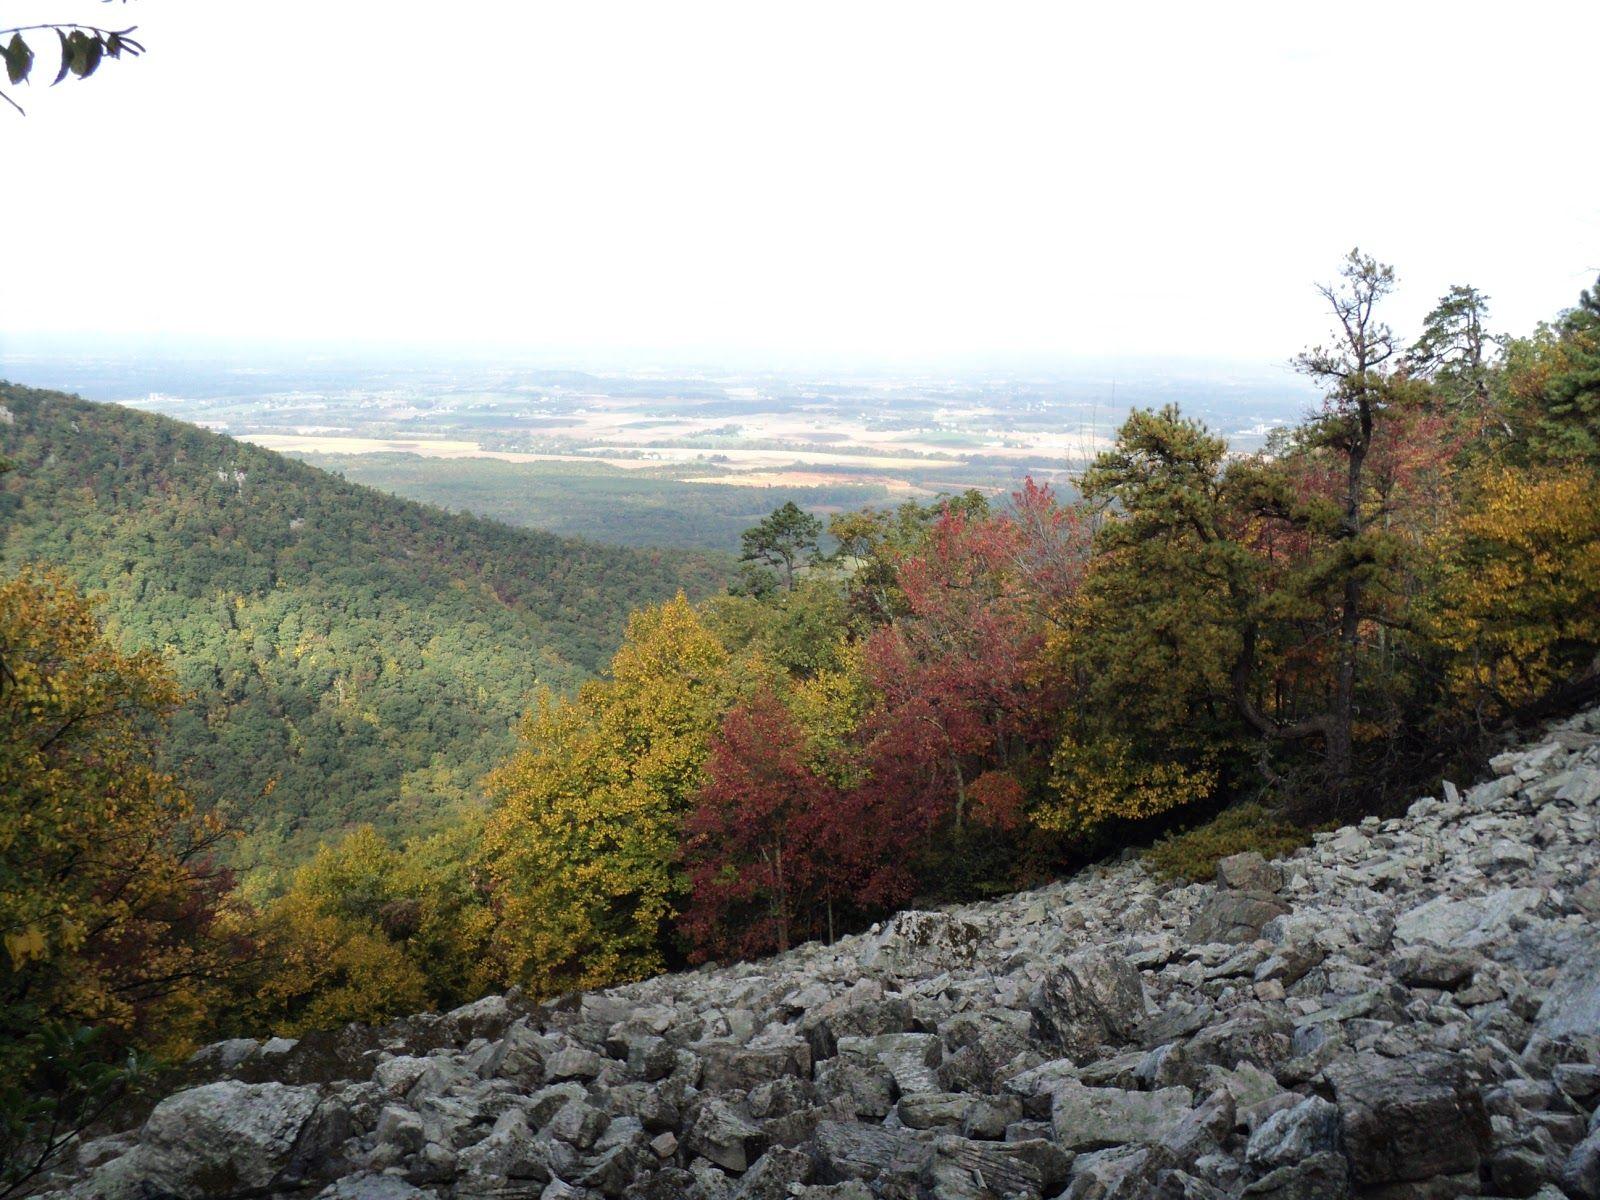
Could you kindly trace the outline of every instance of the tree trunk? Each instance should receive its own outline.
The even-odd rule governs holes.
[[[775,877],[774,904],[778,935],[778,952],[783,953],[789,949],[789,936],[786,889],[784,880],[782,847],[780,843],[775,850]]]
[[[1351,773],[1353,756],[1352,733],[1355,685],[1364,589],[1359,573],[1360,563],[1352,562],[1346,565],[1339,638],[1339,654],[1334,711],[1327,741],[1329,793],[1336,806],[1344,803]],[[1346,540],[1354,543],[1362,533],[1361,501],[1364,461],[1371,443],[1373,428],[1372,403],[1367,391],[1370,385],[1361,381],[1362,394],[1357,398],[1357,432],[1350,446],[1343,527]]]

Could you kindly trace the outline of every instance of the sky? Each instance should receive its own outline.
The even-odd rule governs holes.
[[[1326,328],[1315,287],[1355,244],[1398,268],[1391,321],[1406,334],[1451,283],[1472,283],[1490,294],[1498,327],[1520,332],[1572,302],[1600,269],[1600,156],[1592,152],[1593,54],[1600,41],[1600,3],[1099,4],[854,0],[850,3],[330,0],[8,0],[5,19],[137,23],[149,53],[51,89],[55,51],[41,41],[41,80],[12,92],[29,115],[0,111],[1,332],[520,347],[581,358],[620,352],[951,361],[1146,355],[1280,363]]]

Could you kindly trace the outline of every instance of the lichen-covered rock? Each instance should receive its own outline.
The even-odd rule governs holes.
[[[759,1128],[730,1105],[713,1097],[700,1106],[688,1131],[685,1143],[689,1149],[728,1171],[742,1174],[766,1149],[767,1139]]]
[[[1260,937],[1265,926],[1275,919],[1288,913],[1289,906],[1272,893],[1261,891],[1221,891],[1214,895],[1186,931],[1185,939],[1198,944],[1217,943],[1236,944]]]
[[[974,921],[945,912],[912,910],[902,912],[889,921],[882,931],[862,948],[860,959],[862,966],[893,976],[917,977],[970,966],[979,954],[984,935],[982,928]]]
[[[333,1167],[334,1163],[308,1164],[296,1153],[322,1101],[317,1089],[272,1083],[254,1084],[225,1080],[177,1093],[158,1104],[142,1128],[136,1148],[103,1167],[78,1194],[116,1198],[166,1194],[184,1200],[251,1196],[314,1177],[312,1169]]]
[[[1337,1106],[1314,1096],[1269,1115],[1252,1133],[1246,1147],[1245,1158],[1250,1164],[1272,1168],[1297,1163],[1318,1154],[1336,1152],[1341,1146],[1341,1117]]]
[[[1052,1118],[1056,1143],[1065,1149],[1076,1151],[1092,1150],[1128,1144],[1151,1144],[1159,1142],[1179,1124],[1192,1106],[1193,1096],[1189,1088],[1175,1087],[1153,1092],[1143,1092],[1112,1088],[1093,1088],[1069,1081],[1054,1092]]]
[[[1047,973],[1030,994],[1030,1005],[1044,1036],[1072,1056],[1087,1055],[1100,1046],[1129,1041],[1146,1014],[1144,989],[1140,974],[1124,956],[1109,948],[1093,947],[1068,956],[1059,967]]]

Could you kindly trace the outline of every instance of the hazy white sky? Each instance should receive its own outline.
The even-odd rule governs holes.
[[[49,90],[53,50],[23,100],[27,119],[0,112],[4,261],[0,274],[0,330],[507,342],[583,355],[612,348],[880,356],[1178,354],[1281,361],[1323,328],[1312,287],[1355,242],[1399,266],[1403,292],[1391,315],[1407,328],[1451,282],[1474,282],[1493,296],[1499,325],[1519,331],[1568,304],[1600,268],[1600,165],[1591,124],[1600,3],[1165,4],[798,2],[260,0],[12,0],[6,18],[138,22],[150,53]]]

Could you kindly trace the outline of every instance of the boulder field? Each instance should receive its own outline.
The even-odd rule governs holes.
[[[354,1200],[1015,1200],[1430,1199],[1482,1196],[1600,1199],[1600,708],[1550,726],[1537,741],[1493,758],[1487,782],[1416,801],[1404,817],[1345,827],[1278,863],[1247,853],[1222,862],[1216,884],[1174,885],[1127,861],[990,903],[902,914],[864,934],[757,962],[683,973],[537,1005],[509,993],[447,1013],[287,1039],[218,1042],[195,1055],[187,1087],[161,1100],[139,1129],[85,1142],[49,1186],[66,1197]]]

